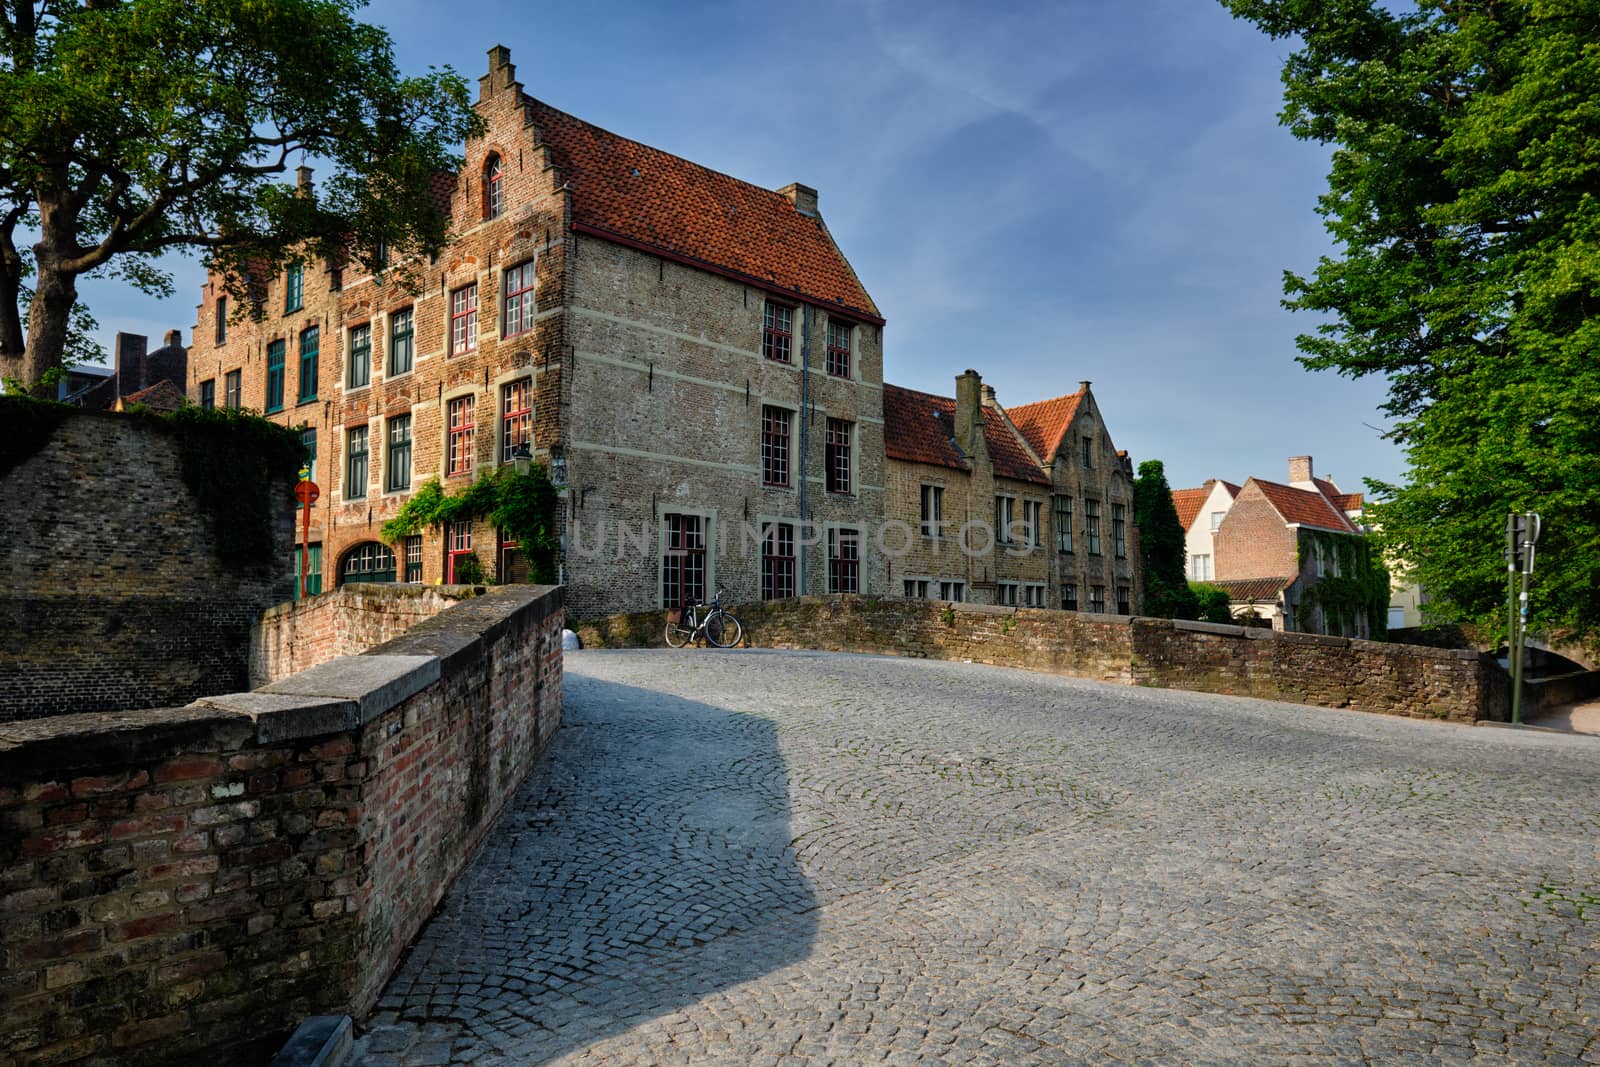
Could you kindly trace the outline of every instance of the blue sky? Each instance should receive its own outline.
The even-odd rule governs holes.
[[[735,2],[538,4],[481,1],[459,20],[435,0],[377,0],[363,17],[389,29],[404,69],[449,64],[475,85],[492,44],[508,45],[526,91],[598,125],[772,189],[797,180],[819,189],[822,215],[885,316],[885,377],[896,384],[948,394],[963,367],[976,367],[1005,404],[1018,404],[1070,392],[1091,379],[1115,442],[1139,460],[1162,458],[1174,488],[1199,484],[1205,477],[1286,479],[1286,457],[1305,453],[1349,491],[1367,476],[1398,481],[1404,456],[1378,433],[1385,382],[1308,373],[1295,362],[1294,337],[1316,321],[1280,308],[1282,270],[1309,271],[1330,246],[1313,208],[1326,174],[1326,150],[1296,141],[1277,124],[1285,43],[1271,41],[1209,0],[976,3],[823,0],[803,6]],[[194,260],[174,263],[179,296],[163,302],[92,281],[83,290],[106,332],[191,331],[202,272]]]

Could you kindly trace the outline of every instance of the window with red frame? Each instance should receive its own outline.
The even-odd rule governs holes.
[[[497,580],[500,584],[525,583],[529,580],[529,569],[525,557],[521,551],[519,543],[507,530],[499,530],[500,550],[497,572]]]
[[[504,175],[502,162],[498,154],[491,154],[486,161],[483,174],[484,192],[484,219],[496,219],[502,214],[504,201]]]
[[[763,356],[767,359],[785,363],[791,363],[792,316],[793,309],[785,305],[769,302],[765,303],[763,341]]]
[[[789,486],[789,473],[791,422],[792,413],[786,409],[770,406],[762,406],[763,424],[761,454],[764,486]]]
[[[475,396],[464,396],[448,401],[448,443],[447,476],[467,475],[472,472],[474,464],[475,426]]]
[[[857,593],[859,589],[860,535],[856,529],[836,528],[829,530],[828,538],[829,556],[829,593]]]
[[[852,490],[851,450],[852,422],[829,418],[826,425],[825,448],[825,474],[827,491],[832,493],[849,494]]]
[[[704,519],[699,515],[666,514],[667,542],[662,562],[662,601],[664,609],[679,608],[704,602],[706,589],[706,541]]]
[[[534,261],[529,261],[506,271],[504,276],[502,325],[503,336],[508,337],[531,330],[534,324],[535,309],[534,286]]]
[[[504,385],[501,391],[502,425],[500,458],[503,463],[519,458],[532,458],[532,414],[531,379],[524,378]]]
[[[446,584],[459,584],[458,569],[462,565],[465,558],[472,555],[472,525],[470,521],[451,522],[448,527],[447,571]],[[469,575],[463,570],[459,577],[471,577],[476,579],[477,575]]]
[[[450,353],[454,355],[476,349],[478,309],[478,286],[474,283],[452,292],[451,305],[451,336]]]
[[[853,328],[849,323],[837,322],[830,319],[828,326],[827,361],[827,373],[832,376],[847,378],[851,377],[851,349]]]

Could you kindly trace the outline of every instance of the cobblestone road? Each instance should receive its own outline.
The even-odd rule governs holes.
[[[799,653],[689,650],[569,654],[565,727],[365,1022],[357,1062],[368,1067],[456,1063],[1377,1063],[1600,1063],[1600,739],[1462,727],[1203,695],[1132,689],[966,664]]]

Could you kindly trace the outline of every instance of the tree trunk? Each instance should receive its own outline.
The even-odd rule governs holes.
[[[72,310],[76,301],[76,275],[59,269],[60,258],[40,242],[36,247],[36,286],[29,313],[27,345],[20,362],[21,372],[18,376],[28,387],[34,396],[49,399],[56,395],[56,385],[40,383],[48,372],[61,367]]]
[[[9,231],[0,232],[0,379],[21,377],[25,341],[20,318],[19,305],[23,264],[13,242]]]

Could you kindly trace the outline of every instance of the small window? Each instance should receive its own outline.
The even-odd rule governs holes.
[[[762,600],[792,598],[795,594],[796,567],[794,525],[787,523],[764,523],[762,531]]]
[[[1111,506],[1112,512],[1112,522],[1115,557],[1121,559],[1127,557],[1125,505],[1114,502]]]
[[[792,318],[793,309],[785,305],[769,302],[765,303],[762,350],[764,358],[783,363],[791,363]]]
[[[228,301],[226,295],[218,295],[215,304],[215,343],[220,345],[226,342],[227,334]]]
[[[789,468],[792,413],[786,409],[764,405],[762,409],[763,424],[762,429],[761,455],[763,484],[775,487],[789,486]]]
[[[297,312],[303,308],[303,266],[299,263],[292,263],[285,270],[285,313]]]
[[[532,458],[532,406],[531,379],[524,378],[504,385],[501,390],[501,443],[500,456],[501,462],[509,462],[521,458]]]
[[[997,544],[1008,545],[1013,543],[1012,530],[1016,501],[1014,497],[996,495],[995,500],[995,540]]]
[[[1123,585],[1118,585],[1116,589],[1117,613],[1124,616],[1132,614],[1131,609],[1130,588]]]
[[[526,558],[518,541],[502,528],[498,531],[499,549],[496,580],[501,584],[524,584],[529,581],[530,573]]]
[[[852,333],[852,325],[847,323],[830,320],[828,326],[827,361],[827,373],[832,376],[846,378],[851,377]]]
[[[448,431],[447,476],[471,475],[474,465],[475,427],[475,397],[470,395],[453,399],[448,402]]]
[[[318,391],[319,353],[319,328],[314,326],[301,332],[299,339],[300,358],[299,365],[299,387],[297,401],[302,403],[316,399]]]
[[[411,535],[406,538],[404,543],[405,561],[405,582],[410,583],[420,583],[423,579],[423,539],[421,535]]]
[[[921,488],[921,535],[926,538],[939,538],[943,531],[942,506],[943,486],[924,484]]]
[[[1190,577],[1202,581],[1207,581],[1213,578],[1212,565],[1212,557],[1208,554],[1198,554],[1191,556]]]
[[[412,417],[408,414],[394,417],[388,420],[385,491],[402,491],[410,488],[411,474]]]
[[[265,410],[269,413],[282,410],[284,402],[284,385],[286,342],[280,339],[269,343],[267,350],[267,368]]]
[[[369,464],[369,443],[368,428],[364,426],[347,428],[346,435],[346,457],[343,495],[345,499],[363,499],[367,493]]]
[[[707,572],[705,520],[700,515],[667,514],[665,518],[667,527],[666,546],[662,561],[662,601],[665,608],[682,608],[705,601]]]
[[[1090,586],[1090,611],[1094,613],[1104,613],[1106,605],[1105,598],[1105,590],[1103,586],[1097,585]]]
[[[297,601],[301,599],[301,580],[304,573],[305,593],[307,597],[322,593],[322,543],[313,543],[306,546],[303,554],[301,546],[297,545],[290,553],[290,566],[294,579],[292,585],[292,598]]]
[[[535,287],[534,262],[531,260],[505,271],[503,286],[502,327],[504,338],[529,331],[533,328],[535,317]]]
[[[446,584],[467,584],[476,582],[481,575],[473,552],[472,525],[471,521],[458,521],[447,524]]]
[[[940,582],[940,593],[939,600],[954,603],[962,602],[964,597],[964,582],[949,582]]]
[[[202,409],[207,410],[215,409],[215,379],[209,379],[199,384],[199,404]]]
[[[1016,606],[1018,602],[1018,584],[1009,582],[996,583],[996,604],[1002,606]]]
[[[414,343],[414,312],[412,308],[405,308],[392,313],[390,321],[390,345],[387,369],[388,376],[392,377],[410,372],[413,367]]]
[[[1073,551],[1073,498],[1065,495],[1055,495],[1053,499],[1055,519],[1055,528],[1058,552],[1070,555]]]
[[[1047,586],[1040,584],[1030,584],[1023,587],[1023,600],[1024,606],[1035,608],[1044,608],[1047,592]]]
[[[903,590],[903,596],[908,599],[928,599],[930,581],[923,579],[907,579],[902,582]]]
[[[455,355],[474,350],[477,342],[478,285],[474,283],[452,292],[451,315],[450,354]]]
[[[1027,536],[1027,543],[1033,547],[1042,547],[1042,501],[1024,501],[1023,506],[1024,520]]]
[[[1226,511],[1214,511],[1210,513],[1210,529],[1214,532],[1218,530],[1226,514]]]
[[[1063,610],[1074,611],[1079,610],[1078,590],[1075,585],[1062,585],[1061,590],[1061,602]]]
[[[859,593],[860,535],[858,530],[846,528],[833,528],[828,531],[829,593]]]
[[[852,490],[852,422],[829,418],[826,425],[825,465],[826,488],[829,493],[850,494]]]
[[[1091,437],[1087,436],[1081,437],[1082,463],[1085,468],[1093,468],[1093,442]]]
[[[395,582],[395,556],[389,548],[377,542],[363,542],[349,551],[340,570],[340,584],[355,582]]]
[[[483,216],[486,220],[498,218],[503,212],[504,204],[504,169],[499,154],[492,154],[486,159],[483,174],[484,208]]]
[[[224,406],[230,410],[237,410],[241,407],[242,399],[242,370],[234,370],[226,373],[225,377]]]
[[[364,387],[370,384],[371,366],[371,323],[351,328],[349,332],[347,386],[352,389]]]
[[[1101,556],[1100,502],[1096,500],[1086,499],[1085,504],[1085,527],[1088,555],[1093,556]]]

